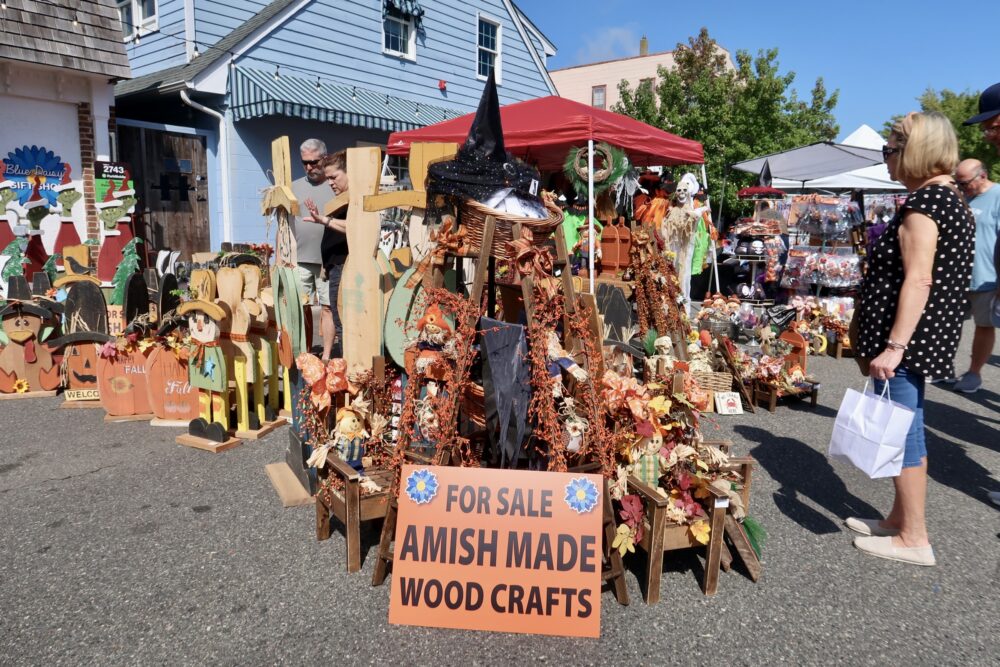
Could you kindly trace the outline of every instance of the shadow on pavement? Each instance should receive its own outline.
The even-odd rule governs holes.
[[[940,436],[931,430],[927,430],[928,475],[940,484],[948,486],[992,507],[986,492],[1000,490],[1000,484],[988,470],[968,456],[965,447]],[[1000,453],[1000,431],[995,418],[970,413],[953,406],[925,399],[924,407],[926,426],[972,446],[985,448]],[[981,390],[978,394],[995,394]]]
[[[747,440],[760,444],[749,451],[780,487],[774,494],[774,501],[779,510],[796,523],[815,534],[828,534],[842,531],[840,525],[802,501],[801,497],[807,498],[837,517],[844,519],[851,516],[862,517],[872,517],[881,516],[878,510],[850,493],[824,454],[796,439],[776,436],[760,428],[740,425],[733,429]]]

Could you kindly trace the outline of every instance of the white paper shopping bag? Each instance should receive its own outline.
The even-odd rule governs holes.
[[[836,419],[830,444],[829,456],[848,460],[872,478],[892,477],[900,474],[903,461],[905,441],[914,416],[913,411],[890,400],[887,382],[881,396],[868,392],[866,383],[864,392],[847,389]]]

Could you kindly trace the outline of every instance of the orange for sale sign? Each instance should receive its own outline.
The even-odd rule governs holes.
[[[603,481],[599,475],[405,465],[402,472],[395,543],[389,621],[396,624],[569,636],[600,637],[601,546]]]

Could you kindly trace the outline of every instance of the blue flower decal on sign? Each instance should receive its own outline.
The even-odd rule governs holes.
[[[23,205],[31,196],[33,183],[28,177],[37,177],[41,180],[40,195],[45,198],[50,206],[55,205],[57,193],[51,187],[58,184],[62,176],[64,169],[62,158],[44,147],[26,145],[7,153],[8,157],[3,160],[6,165],[5,179],[14,182],[14,188],[17,192],[20,204]]]
[[[406,493],[411,500],[417,504],[427,504],[435,497],[438,490],[438,481],[436,475],[432,472],[426,469],[419,469],[414,471],[408,476],[406,484]]]
[[[565,501],[572,510],[580,514],[584,514],[592,511],[597,504],[599,497],[599,493],[595,484],[585,477],[581,477],[571,480],[565,487],[566,490]]]

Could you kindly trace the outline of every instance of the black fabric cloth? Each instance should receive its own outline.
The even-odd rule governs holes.
[[[873,359],[884,350],[896,317],[900,290],[905,279],[899,232],[906,211],[915,211],[930,217],[938,227],[938,239],[933,268],[933,282],[925,309],[909,342],[903,363],[910,370],[929,379],[949,378],[954,376],[953,362],[961,331],[966,293],[969,287],[974,254],[975,236],[975,218],[964,201],[951,187],[935,184],[920,189],[912,193],[874,245],[860,296],[858,355]]]

